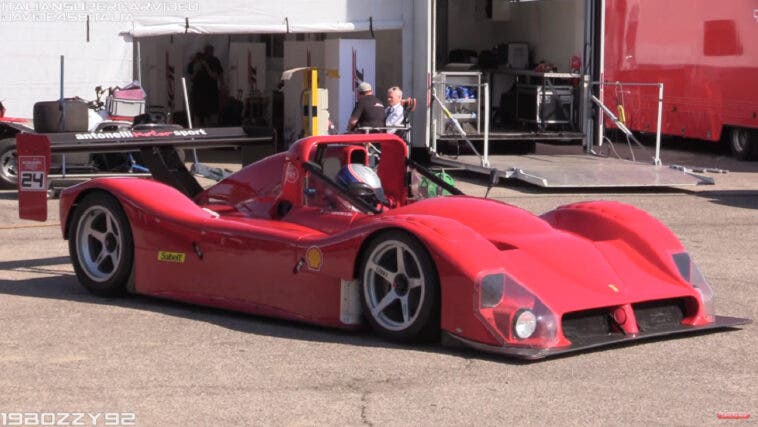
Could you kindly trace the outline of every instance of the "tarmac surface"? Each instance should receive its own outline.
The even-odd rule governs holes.
[[[15,190],[0,191],[0,417],[0,424],[12,425],[13,416],[45,413],[101,415],[96,425],[105,425],[105,415],[124,421],[133,416],[137,425],[550,425],[625,424],[638,425],[741,425],[758,419],[758,335],[755,324],[719,333],[708,333],[603,349],[529,363],[438,345],[397,345],[380,339],[369,331],[345,332],[137,296],[108,300],[90,295],[77,283],[57,221],[58,200],[49,201],[51,217],[45,224],[18,220]],[[679,189],[633,189],[594,191],[548,190],[507,181],[492,190],[489,196],[537,213],[580,200],[608,199],[633,204],[656,216],[680,237],[715,289],[717,314],[758,319],[758,162],[737,162],[718,150],[688,152],[665,149],[664,162],[730,170],[724,174],[713,174],[717,185]],[[484,179],[474,175],[458,175],[455,181],[468,195],[485,195]]]

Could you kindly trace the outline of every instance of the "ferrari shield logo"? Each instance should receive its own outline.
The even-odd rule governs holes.
[[[286,168],[285,177],[286,181],[290,183],[292,183],[296,182],[299,177],[298,171],[297,169],[293,164],[289,163]]]

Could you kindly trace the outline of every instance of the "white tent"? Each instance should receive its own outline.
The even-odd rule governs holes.
[[[401,29],[408,4],[413,3],[405,0],[295,0],[259,1],[254,2],[244,1],[227,1],[211,2],[207,1],[187,2],[186,8],[156,16],[136,17],[131,34],[136,37],[186,33],[207,34],[296,33],[342,32]]]
[[[59,95],[60,55],[65,56],[65,96],[93,97],[95,87],[123,84],[138,76],[134,62],[137,56],[135,38],[177,34],[239,34],[377,31],[407,28],[413,16],[412,0],[281,0],[231,1],[181,0],[162,2],[132,0],[123,2],[0,2],[0,100],[4,100],[10,116],[30,116],[35,101],[56,99]]]
[[[128,0],[121,2],[0,2],[0,80],[0,100],[6,105],[8,117],[31,117],[34,102],[57,99],[60,94],[60,57],[65,56],[64,96],[71,97],[94,98],[94,87],[123,85],[139,77],[147,81],[165,59],[145,44],[143,56],[140,51],[140,41],[159,38],[216,37],[250,34],[341,33],[340,37],[347,33],[381,34],[391,30],[398,34],[388,43],[400,64],[401,70],[393,84],[401,84],[407,93],[425,104],[428,73],[430,69],[429,44],[430,0],[264,0],[248,1],[172,0],[157,2],[142,0]],[[388,58],[378,57],[377,68],[386,70]]]
[[[26,11],[6,12],[3,8],[11,3],[0,3],[0,85],[0,99],[7,109],[6,115],[17,117],[31,117],[34,102],[59,99],[60,91],[60,57],[64,56],[64,96],[69,97],[78,96],[89,99],[94,98],[94,88],[99,85],[106,87],[120,85],[130,82],[133,76],[133,48],[131,36],[121,35],[131,27],[131,23],[106,21],[96,21],[93,14],[87,24],[87,12],[67,12],[71,15],[58,16],[54,13]]]

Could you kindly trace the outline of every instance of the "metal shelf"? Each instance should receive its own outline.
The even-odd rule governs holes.
[[[450,112],[452,117],[459,121],[462,126],[467,125],[476,129],[476,133],[481,133],[481,117],[482,76],[481,72],[439,72],[434,77],[435,92],[440,100]],[[457,134],[448,124],[448,120],[441,108],[437,108],[435,114],[437,124],[434,131],[439,136],[448,136]],[[455,95],[451,96],[451,91],[459,91]]]

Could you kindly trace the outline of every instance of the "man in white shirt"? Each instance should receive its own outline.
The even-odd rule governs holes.
[[[399,87],[395,86],[388,89],[387,94],[387,100],[388,106],[386,109],[386,126],[391,127],[395,126],[400,127],[404,126],[404,109],[401,102],[403,93]],[[386,133],[395,133],[398,129],[388,129]]]

